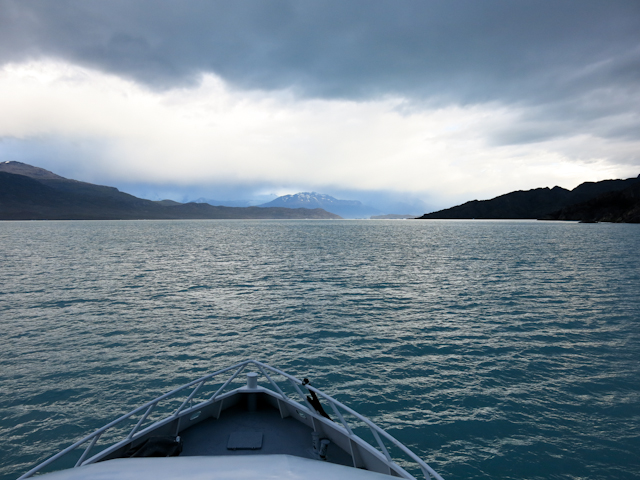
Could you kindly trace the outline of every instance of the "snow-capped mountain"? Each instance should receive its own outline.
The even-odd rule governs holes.
[[[263,207],[310,208],[308,209],[321,208],[329,212],[337,214],[344,218],[368,218],[372,215],[381,213],[374,208],[363,204],[359,201],[353,200],[340,200],[328,195],[312,192],[302,192],[292,195],[287,195],[279,197],[272,201],[258,206]]]

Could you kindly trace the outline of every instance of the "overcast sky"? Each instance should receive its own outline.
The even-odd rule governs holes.
[[[67,177],[110,185],[140,196],[186,200],[201,197],[224,199],[313,191],[371,202],[404,201],[432,209],[518,190],[559,185],[570,189],[584,181],[637,176],[640,170],[640,1],[486,0],[188,1],[64,1],[0,0],[0,161],[15,160],[46,168]]]

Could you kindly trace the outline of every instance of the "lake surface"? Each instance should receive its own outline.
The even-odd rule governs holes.
[[[303,377],[381,425],[425,460],[446,479],[640,479],[640,225],[473,221],[62,221],[58,222],[0,222],[0,479],[14,479],[38,462],[132,408],[198,376],[252,356],[299,377]]]

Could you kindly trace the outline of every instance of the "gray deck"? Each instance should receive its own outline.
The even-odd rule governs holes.
[[[292,417],[281,418],[279,411],[266,405],[262,405],[256,412],[248,412],[244,406],[235,406],[223,411],[219,419],[211,418],[180,432],[184,445],[181,456],[255,455],[286,454],[305,458],[318,459],[318,455],[314,451],[312,447],[312,429]],[[238,433],[262,433],[262,447],[257,449],[237,449],[233,450],[227,448],[230,436]],[[327,451],[327,462],[352,466],[352,457],[334,444],[330,444]]]

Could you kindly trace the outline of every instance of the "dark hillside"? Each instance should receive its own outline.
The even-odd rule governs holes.
[[[420,219],[551,219],[552,215],[570,206],[590,201],[606,194],[624,191],[640,182],[640,177],[623,180],[607,180],[599,182],[586,182],[570,191],[557,186],[551,189],[547,188],[542,188],[526,191],[516,191],[488,200],[479,201],[475,200],[447,209],[423,215]]]
[[[586,222],[640,223],[640,182],[636,182],[629,187],[621,191],[608,192],[586,201],[577,204],[571,205],[551,214],[545,216],[540,219],[547,220],[574,220]]]
[[[30,219],[122,219],[145,218],[169,218],[161,213],[164,208],[150,201],[141,199],[119,192],[120,195],[83,194],[76,191],[59,190],[26,176],[0,172],[0,219],[7,220]]]
[[[480,201],[476,200],[468,202],[458,206],[436,212],[423,215],[420,219],[534,219],[551,211],[558,208],[557,205],[564,205],[570,193],[568,190],[558,187],[552,189],[542,188],[526,191],[516,191],[488,200]]]
[[[119,219],[336,219],[341,217],[320,209],[289,208],[227,207],[217,207],[206,204],[190,203],[186,204],[170,201],[156,202],[139,198],[119,191],[115,188],[66,179],[45,170],[17,162],[0,162],[0,220],[73,220],[77,219],[96,220]]]

